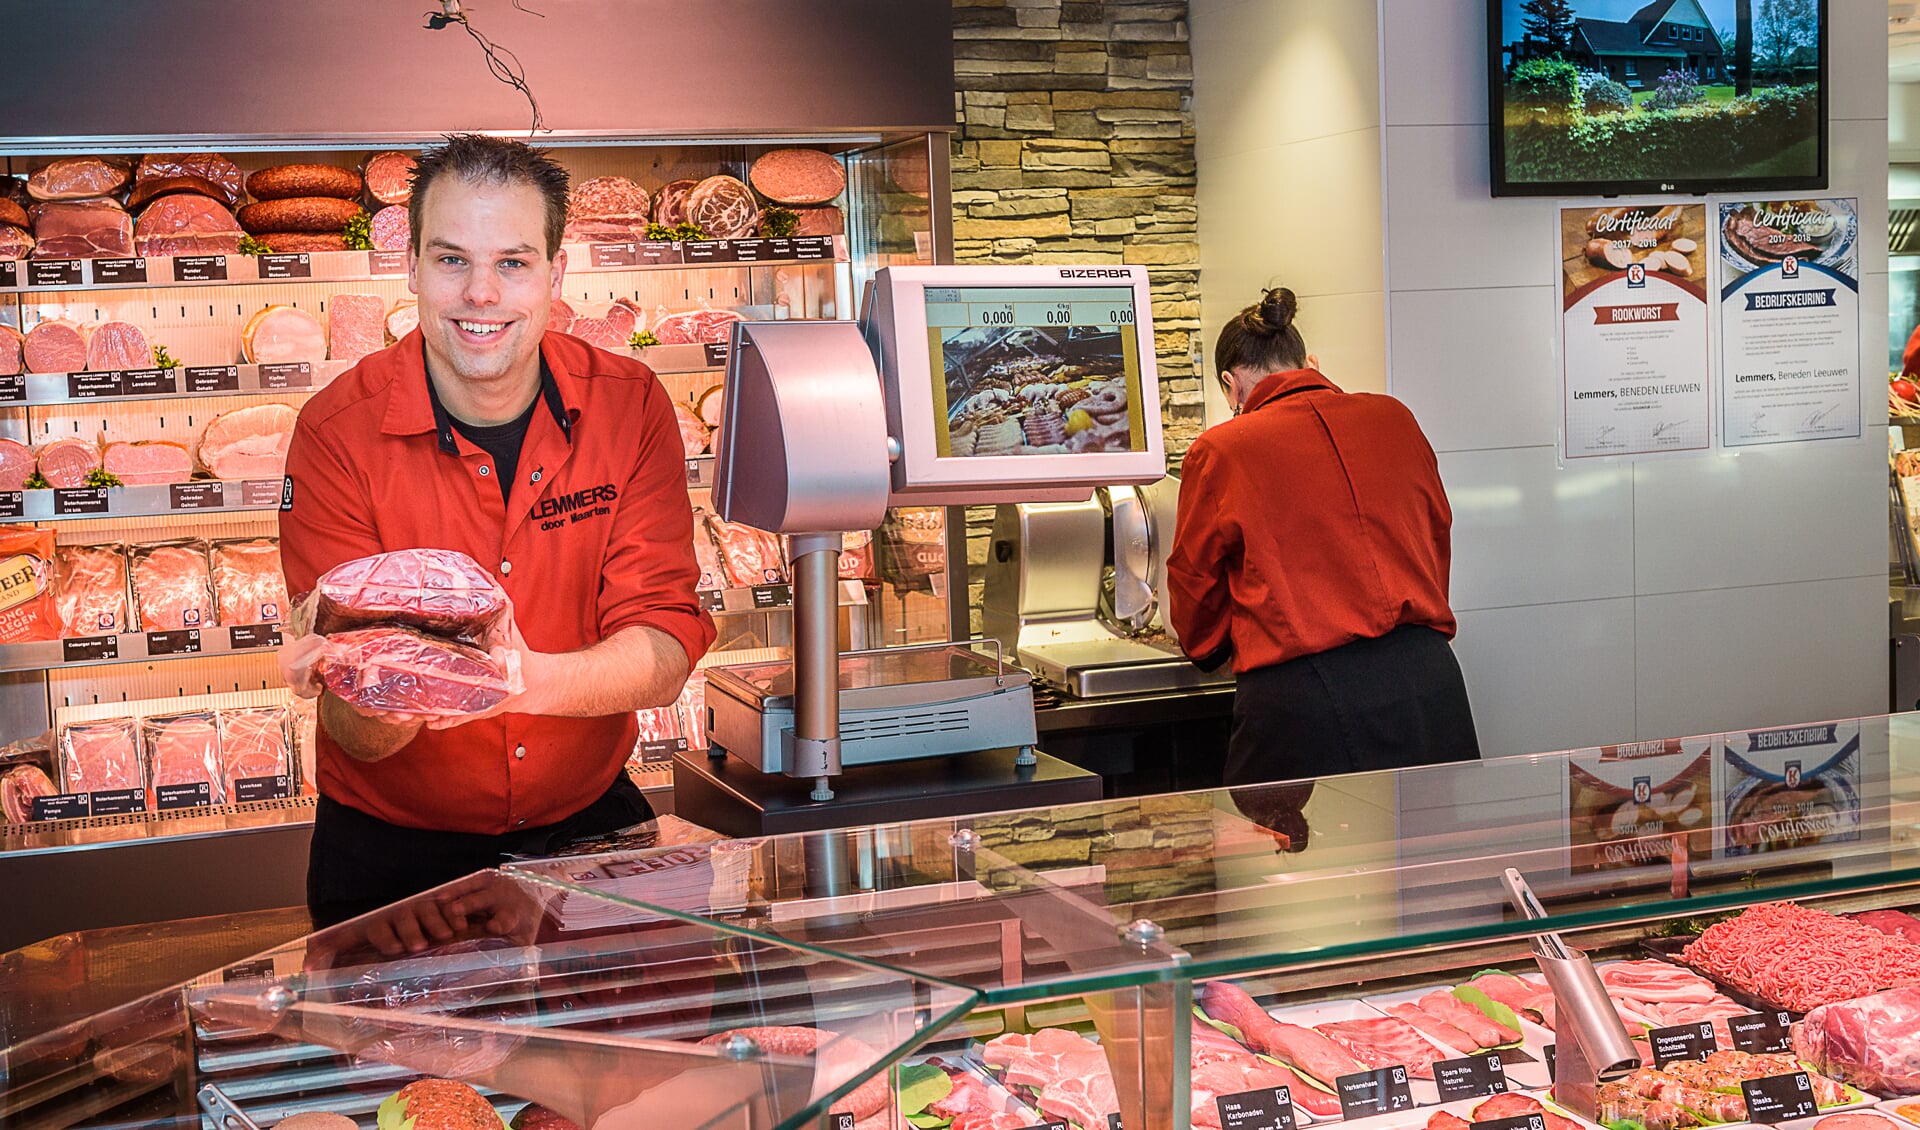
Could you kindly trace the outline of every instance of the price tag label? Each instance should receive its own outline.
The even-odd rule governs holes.
[[[222,970],[222,984],[229,984],[241,982],[270,981],[275,977],[275,968],[271,958],[260,958],[235,964]]]
[[[142,812],[146,811],[146,794],[144,788],[133,788],[120,790],[96,791],[90,794],[91,816],[101,816]]]
[[[1056,1119],[1026,1127],[1021,1130],[1069,1130],[1068,1124],[1063,1120]]]
[[[1650,1029],[1648,1033],[1655,1069],[1663,1067],[1668,1063],[1683,1060],[1703,1061],[1717,1049],[1717,1042],[1711,1021],[1671,1027]]]
[[[312,384],[312,366],[308,361],[272,364],[259,364],[258,369],[260,387],[264,389],[288,389],[309,388]]]
[[[310,255],[305,253],[289,253],[285,254],[265,254],[257,257],[259,276],[262,280],[303,279],[311,277]]]
[[[24,402],[27,398],[26,378],[24,372],[0,377],[0,402]]]
[[[1441,1103],[1505,1093],[1508,1089],[1502,1058],[1498,1052],[1488,1052],[1462,1058],[1434,1061],[1433,1072]]]
[[[1556,1052],[1556,1044],[1548,1044],[1543,1046],[1550,1082],[1557,1080]]]
[[[82,487],[78,488],[54,488],[54,513],[58,516],[105,514],[109,512],[108,487]]]
[[[85,260],[77,259],[62,259],[28,260],[28,275],[26,285],[33,288],[48,288],[77,287],[82,285]]]
[[[1408,1070],[1402,1065],[1393,1065],[1379,1069],[1338,1077],[1334,1083],[1342,1107],[1343,1118],[1352,1119],[1374,1114],[1391,1113],[1413,1108],[1414,1103],[1410,1092]]]
[[[603,268],[635,266],[638,262],[636,244],[629,242],[593,243],[589,245],[591,266]]]
[[[283,480],[244,480],[241,484],[241,506],[249,508],[278,508],[283,502]]]
[[[688,264],[701,264],[731,262],[735,261],[735,254],[732,240],[707,240],[705,241],[688,241],[682,244],[683,261]]]
[[[774,260],[789,260],[794,258],[794,240],[789,237],[771,237],[762,241],[766,246],[766,258]]]
[[[1733,1017],[1728,1020],[1731,1042],[1736,1050],[1753,1054],[1771,1054],[1792,1052],[1791,1014],[1782,1010]]]
[[[174,281],[178,283],[220,281],[228,279],[227,255],[177,256],[172,261]]]
[[[62,640],[63,661],[67,663],[83,663],[115,660],[119,659],[118,635],[107,635],[66,638]]]
[[[142,284],[148,282],[147,263],[145,258],[120,258],[116,259],[98,259],[92,261],[93,281],[95,285],[118,284]]]
[[[240,387],[238,365],[186,368],[184,374],[184,387],[188,393],[206,393],[238,391]]]
[[[115,397],[125,395],[125,381],[122,373],[114,371],[70,373],[67,376],[68,394],[70,398],[83,399],[102,397]]]
[[[1108,1130],[1124,1130],[1119,1113],[1115,1112],[1108,1115]]]
[[[1544,1115],[1538,1112],[1505,1118],[1483,1121],[1477,1121],[1469,1123],[1470,1130],[1545,1130]]]
[[[832,1125],[832,1130],[854,1130],[855,1122],[854,1116],[849,1112],[839,1112],[831,1115]]]
[[[279,627],[272,625],[260,624],[258,625],[238,625],[229,627],[229,649],[238,651],[281,646],[282,636]]]
[[[770,240],[755,238],[731,240],[736,262],[753,262],[776,258],[770,246]]]
[[[1295,1120],[1290,1088],[1284,1086],[1215,1097],[1215,1103],[1223,1130],[1294,1130]],[[1118,1127],[1119,1115],[1113,1114],[1109,1121],[1111,1127]]]
[[[58,794],[56,795],[32,798],[31,816],[34,821],[55,820],[91,816],[90,797],[86,794]]]
[[[686,479],[689,486],[700,486],[702,477],[702,463],[699,459],[689,458],[686,462]]]
[[[176,511],[218,509],[224,507],[224,483],[218,481],[170,484],[170,509]]]
[[[1788,1074],[1742,1081],[1741,1085],[1751,1121],[1762,1124],[1771,1124],[1818,1115],[1818,1107],[1807,1072],[1799,1071]]]
[[[152,631],[146,633],[147,654],[151,657],[157,657],[184,654],[196,654],[203,651],[200,628],[164,631]]]
[[[7,491],[0,493],[0,518],[16,519],[24,517],[24,511],[25,491]]]
[[[753,586],[751,590],[753,606],[758,609],[783,608],[792,605],[792,589],[790,584],[768,584]]]
[[[403,251],[372,250],[368,252],[368,273],[374,275],[405,275],[407,267],[407,253]]]
[[[288,774],[268,777],[246,778],[237,778],[233,781],[235,802],[243,802],[288,798],[293,795],[293,780]]]
[[[18,261],[14,260],[0,261],[0,288],[11,289],[17,289],[20,284]]]
[[[724,611],[724,593],[720,590],[709,589],[701,591],[697,594],[698,602],[702,610],[710,612]]]
[[[635,244],[637,263],[641,265],[678,264],[684,260],[679,245],[669,241],[665,242],[646,241]]]
[[[730,342],[703,343],[705,364],[710,368],[722,368],[726,366],[729,356]]]
[[[176,369],[165,369],[156,368],[130,371],[123,373],[126,395],[148,395],[171,394],[177,392]]]
[[[658,763],[670,761],[675,752],[686,752],[687,746],[685,739],[660,739],[640,742],[638,746],[641,763]]]
[[[833,258],[834,252],[833,236],[807,236],[792,238],[792,258],[798,260],[816,260]]]
[[[212,802],[211,785],[205,781],[186,784],[160,785],[155,788],[156,808],[162,811],[199,807],[210,807]]]

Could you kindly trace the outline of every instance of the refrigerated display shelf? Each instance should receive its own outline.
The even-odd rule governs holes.
[[[283,479],[235,480],[196,479],[183,483],[108,487],[49,488],[7,492],[0,491],[0,521],[68,521],[73,520],[154,517],[193,513],[232,513],[276,510],[282,501]]]
[[[177,366],[165,369],[62,373],[28,373],[0,378],[0,407],[28,407],[134,401],[138,402],[232,395],[305,393],[323,387],[354,364],[345,360],[275,364],[238,364],[207,366]]]
[[[274,624],[212,626],[168,631],[124,633],[5,644],[0,644],[0,672],[32,671],[59,666],[90,666],[240,654],[276,648],[282,643],[281,625]]]

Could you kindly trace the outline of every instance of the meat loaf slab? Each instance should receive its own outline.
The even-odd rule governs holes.
[[[350,200],[360,197],[364,182],[358,172],[329,165],[309,164],[287,164],[261,169],[248,176],[246,182],[247,191],[257,200],[263,201],[304,197],[331,197]]]
[[[266,200],[244,206],[239,210],[238,219],[242,228],[249,233],[284,232],[337,233],[362,210],[356,201],[324,196],[304,196]]]
[[[365,626],[398,624],[442,635],[479,639],[505,616],[509,605],[505,591],[489,573],[466,554],[442,549],[410,549],[369,556],[342,563],[321,576],[316,583],[313,630],[323,635]]]

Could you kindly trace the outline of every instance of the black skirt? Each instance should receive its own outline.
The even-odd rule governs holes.
[[[1446,636],[1428,627],[1404,626],[1380,638],[1356,641],[1331,650],[1237,675],[1233,725],[1225,771],[1226,785],[1246,785],[1479,759],[1479,749],[1464,680]]]

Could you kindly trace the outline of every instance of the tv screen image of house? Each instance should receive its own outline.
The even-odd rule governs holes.
[[[1494,195],[1520,195],[1821,188],[1826,187],[1826,0],[1488,0],[1492,173]]]

